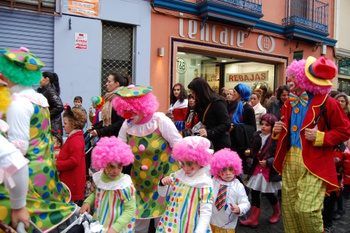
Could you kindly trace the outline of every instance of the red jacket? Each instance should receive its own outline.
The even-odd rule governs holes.
[[[327,95],[314,95],[304,119],[300,132],[302,152],[303,161],[306,168],[312,173],[327,183],[327,193],[338,189],[337,175],[333,155],[333,146],[340,144],[342,142],[347,141],[350,137],[350,123],[345,112],[337,101],[332,98],[327,98]],[[284,158],[289,148],[290,138],[289,129],[290,131],[290,117],[292,113],[292,108],[288,99],[282,107],[281,116],[284,116],[283,122],[286,124],[279,136],[274,163],[275,168],[281,175]],[[325,114],[329,128],[328,130],[324,116],[321,116],[318,126],[318,131],[323,131],[324,134],[318,132],[315,144],[305,139],[305,128],[314,128],[314,122],[320,112],[320,105],[327,99],[325,106],[326,110]]]
[[[59,154],[56,161],[57,165],[57,169],[59,172],[59,177],[61,181],[67,185],[71,192],[71,201],[75,201],[84,199],[85,179],[86,168],[85,161],[85,150],[84,152],[85,144],[82,130],[81,130],[69,136],[66,141],[63,145]]]

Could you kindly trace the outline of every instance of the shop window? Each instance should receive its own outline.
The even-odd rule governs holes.
[[[62,12],[56,12],[56,3],[58,7],[59,6],[61,5],[61,0],[57,1],[58,0],[0,0],[0,7],[14,9],[18,10],[33,11],[40,13],[48,13],[52,14],[54,13],[58,13],[60,14]]]
[[[116,72],[120,72],[122,75],[132,77],[133,75],[133,64],[134,60],[133,56],[134,38],[134,27],[129,25],[110,22],[104,21],[102,27],[102,53],[101,88],[101,92],[103,96],[106,92],[105,83],[107,82],[108,74]]]
[[[245,61],[233,58],[222,58],[209,55],[210,56],[188,52],[181,51],[177,53],[176,72],[174,83],[181,82],[186,88],[193,78],[198,77],[204,78],[215,92],[219,93],[219,90],[223,87],[232,88],[239,83],[245,83],[253,89],[264,87],[268,90],[274,90],[275,74],[275,65],[250,61]]]
[[[350,79],[338,79],[338,91],[346,93],[348,95],[350,95]]]
[[[303,51],[295,51],[293,55],[293,60],[302,60],[303,58]]]

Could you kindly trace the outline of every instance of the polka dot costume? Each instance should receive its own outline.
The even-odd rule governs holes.
[[[201,203],[208,203],[212,204],[212,187],[207,186],[199,188],[200,187],[190,186],[186,184],[176,177],[176,172],[171,175],[173,182],[169,196],[169,201],[166,210],[159,223],[157,229],[157,233],[171,233],[192,232],[196,232],[197,227],[200,214],[199,208]],[[206,233],[212,232],[208,224],[208,227]],[[207,175],[204,179],[211,179]],[[183,173],[183,171],[181,170],[178,172]]]
[[[70,191],[64,184],[60,182],[55,165],[53,154],[53,143],[51,135],[50,116],[49,110],[33,103],[34,113],[31,118],[30,127],[30,137],[29,146],[25,157],[30,161],[28,165],[29,173],[29,187],[27,197],[27,209],[33,222],[41,229],[46,232],[55,227],[69,218],[76,208],[76,204],[70,204]],[[9,193],[5,190],[4,186],[0,186],[0,219],[9,224],[11,220],[11,214],[9,198]],[[35,232],[32,228],[28,232]]]
[[[167,203],[164,197],[159,196],[157,189],[159,181],[162,178],[173,172],[178,170],[178,167],[174,159],[170,156],[171,150],[167,141],[162,136],[158,128],[152,133],[143,137],[139,137],[131,135],[127,136],[128,144],[130,145],[135,156],[135,160],[133,164],[131,174],[132,180],[136,189],[136,204],[137,202],[136,218],[154,218],[162,215],[165,209]]]

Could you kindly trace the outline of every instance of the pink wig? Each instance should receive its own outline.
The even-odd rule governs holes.
[[[207,139],[203,137],[197,136],[190,136],[184,138],[180,141],[175,144],[172,151],[172,156],[175,160],[180,161],[186,160],[194,162],[197,162],[200,166],[204,166],[209,165],[212,157],[212,153],[210,151],[210,141]]]
[[[118,115],[123,116],[124,116],[125,111],[132,111],[137,114],[137,115],[141,113],[145,116],[153,115],[156,110],[158,109],[159,105],[159,104],[156,97],[150,92],[146,94],[141,96],[133,97],[122,97],[118,95],[112,100],[112,104],[114,109],[117,111]]]
[[[320,86],[313,83],[308,79],[305,73],[305,70],[306,60],[304,59],[300,60],[293,60],[293,61],[287,68],[286,72],[287,76],[291,75],[292,74],[296,77],[296,81],[299,86],[303,89],[312,93],[315,95],[322,94],[326,94],[330,93],[332,87],[330,86]]]
[[[103,137],[98,141],[96,146],[92,152],[92,167],[96,170],[100,170],[105,168],[110,163],[122,163],[124,167],[130,164],[134,161],[134,155],[131,150],[130,146],[114,136],[109,137]]]
[[[225,148],[218,151],[214,154],[213,159],[211,163],[211,167],[210,172],[213,176],[218,177],[219,177],[219,173],[223,168],[227,167],[231,167],[234,169],[236,176],[242,173],[242,161],[238,154],[234,151],[232,151],[227,148]]]

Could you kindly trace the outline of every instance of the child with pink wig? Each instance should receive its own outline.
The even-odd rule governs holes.
[[[103,137],[98,141],[96,146],[92,152],[92,167],[99,172],[93,173],[93,180],[96,186],[96,190],[85,200],[80,210],[81,215],[84,211],[90,212],[92,204],[94,207],[93,219],[99,221],[103,226],[103,232],[112,233],[129,233],[134,232],[135,216],[136,205],[135,200],[135,189],[129,175],[122,173],[122,167],[131,164],[134,160],[134,156],[129,145],[126,144],[114,136],[110,137]]]
[[[165,232],[194,232],[198,233],[211,232],[209,224],[212,213],[213,196],[213,184],[211,179],[207,174],[207,170],[206,166],[210,164],[212,154],[210,148],[210,141],[204,137],[196,136],[190,136],[184,138],[175,145],[172,152],[173,158],[178,161],[182,169],[165,177],[160,181],[158,189],[160,195],[165,196],[169,196],[166,210],[160,221],[156,232],[162,233]]]
[[[175,161],[171,156],[171,150],[176,142],[180,141],[182,138],[174,124],[164,113],[156,112],[159,105],[156,98],[152,93],[152,87],[136,85],[129,85],[118,90],[112,103],[114,108],[120,116],[124,117],[125,119],[118,136],[122,141],[132,146],[132,150],[135,156],[135,161],[132,165],[130,174],[136,189],[136,201],[137,205],[136,216],[136,227],[135,231],[141,233],[143,232],[148,233],[150,222],[153,218],[156,227],[161,216],[164,212],[166,207],[166,202],[164,197],[160,197],[157,191],[159,180],[173,172],[178,170],[178,166]]]
[[[234,233],[238,220],[238,216],[242,216],[248,212],[250,208],[250,203],[243,185],[236,177],[242,173],[242,160],[236,152],[226,148],[224,148],[215,153],[212,160],[210,172],[213,176],[213,199],[215,200],[212,212],[212,216],[210,222],[212,231],[215,233],[223,232]]]

